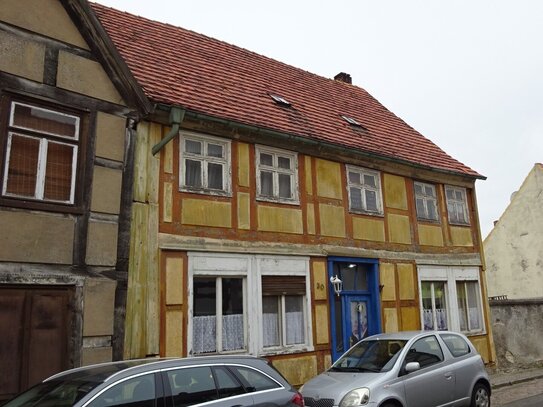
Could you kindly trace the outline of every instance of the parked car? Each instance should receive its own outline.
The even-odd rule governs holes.
[[[262,405],[292,407],[304,407],[302,395],[288,383],[285,378],[264,359],[247,356],[221,357],[216,356],[179,359],[145,359],[106,363],[69,370],[50,377],[11,400],[3,407],[41,406],[49,407],[80,406],[96,407],[115,406],[146,407],[182,407],[204,403],[208,406],[219,407]]]
[[[460,333],[445,331],[418,331],[375,335],[364,339],[353,346],[344,354],[325,372],[308,381],[300,390],[304,398],[306,407],[349,407],[362,406],[385,407],[418,407],[457,406],[490,407],[490,382],[481,357],[468,339]]]

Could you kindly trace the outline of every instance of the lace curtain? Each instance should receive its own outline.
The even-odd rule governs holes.
[[[304,325],[303,312],[299,311],[294,312],[286,312],[286,337],[287,345],[298,344],[305,342],[304,333]]]
[[[424,329],[426,330],[430,330],[434,329],[439,330],[444,330],[448,329],[447,318],[447,309],[436,309],[436,320],[438,326],[434,327],[433,311],[430,309],[423,309]]]
[[[216,316],[201,316],[193,318],[193,354],[217,352],[216,339]],[[235,314],[233,315],[227,315],[223,316],[222,337],[222,350],[225,351],[244,349],[244,337],[243,314]]]

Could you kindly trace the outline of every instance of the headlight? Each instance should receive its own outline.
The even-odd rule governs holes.
[[[358,388],[360,389],[355,389],[346,394],[343,398],[339,404],[339,407],[354,407],[362,405],[366,405],[369,401],[370,393],[368,388]]]

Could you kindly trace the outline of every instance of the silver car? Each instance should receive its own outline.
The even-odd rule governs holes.
[[[57,407],[69,406],[86,407],[125,406],[134,407],[182,407],[203,404],[210,407],[250,406],[303,407],[303,398],[266,360],[249,356],[223,357],[216,356],[180,359],[146,359],[107,363],[74,369],[52,376],[8,402],[4,407],[20,407],[24,406]]]
[[[364,339],[356,344],[344,354],[325,372],[308,381],[300,390],[304,397],[305,407],[355,407],[362,406],[385,407],[422,407],[455,406],[489,407],[491,390],[490,382],[481,357],[467,338],[460,333],[445,331],[418,331],[375,335]]]

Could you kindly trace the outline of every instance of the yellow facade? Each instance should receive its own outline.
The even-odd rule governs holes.
[[[384,196],[385,202],[387,207],[392,208],[404,210],[408,210],[407,201],[407,196],[404,177],[397,176],[389,174],[384,174]]]
[[[419,243],[422,245],[442,247],[444,245],[442,229],[440,225],[432,225],[422,224],[418,224]]]
[[[388,227],[388,240],[393,243],[410,244],[412,243],[411,234],[411,226],[409,217],[405,215],[393,214],[391,213],[387,215]]]
[[[302,211],[298,209],[272,207],[260,205],[258,207],[258,229],[261,231],[286,233],[299,234],[303,234],[303,230]]]
[[[457,227],[451,226],[450,230],[452,242],[453,246],[460,246],[469,247],[473,246],[472,232],[471,228],[465,227]]]
[[[345,225],[345,215],[343,206],[338,206],[327,204],[319,204],[320,222],[320,231],[323,236],[338,237],[342,238],[346,236]]]
[[[321,197],[343,200],[343,183],[341,179],[341,168],[339,163],[320,159],[315,159],[316,165],[317,195]]]
[[[181,214],[181,219],[183,224],[192,225],[197,225],[215,227],[232,227],[231,206],[230,202],[221,202],[196,199],[184,199]]]
[[[372,241],[379,242],[385,242],[385,225],[383,219],[373,219],[357,217],[353,217],[352,221],[353,225],[353,237],[356,239]]]

